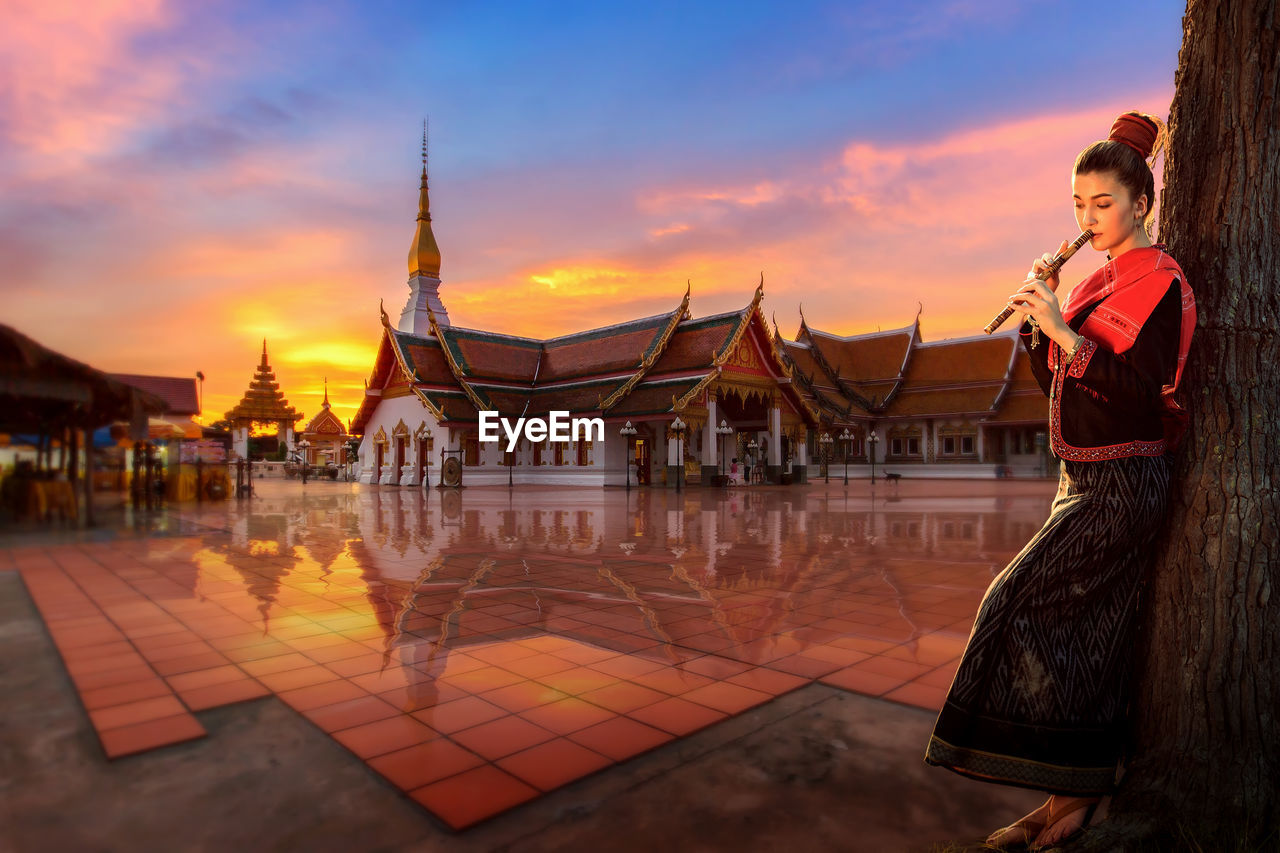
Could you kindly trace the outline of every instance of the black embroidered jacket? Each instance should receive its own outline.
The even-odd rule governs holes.
[[[1056,368],[1065,355],[1058,345],[1041,332],[1039,347],[1030,347],[1031,325],[1025,321],[1019,333],[1038,383],[1050,399],[1049,427],[1051,447],[1059,458],[1075,461],[1096,461],[1137,455],[1158,456],[1167,450],[1163,435],[1161,386],[1172,383],[1177,360],[1182,313],[1180,283],[1176,278],[1139,332],[1132,347],[1118,355],[1086,337],[1072,362],[1063,371]],[[1082,310],[1068,325],[1077,332],[1102,299]]]

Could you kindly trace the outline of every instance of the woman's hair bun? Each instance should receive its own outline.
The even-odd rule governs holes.
[[[1153,154],[1162,135],[1162,129],[1157,120],[1148,115],[1134,111],[1130,111],[1118,116],[1111,127],[1108,140],[1122,143],[1137,152],[1144,160],[1148,160]]]

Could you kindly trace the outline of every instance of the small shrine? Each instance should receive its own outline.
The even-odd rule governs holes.
[[[346,444],[350,437],[345,426],[332,411],[327,391],[327,377],[321,410],[305,427],[300,436],[307,443],[299,445],[306,465],[319,465],[329,468],[331,463],[335,468],[340,468],[346,464]]]
[[[269,364],[266,340],[264,339],[261,359],[248,389],[239,403],[225,414],[226,420],[230,421],[233,438],[233,452],[240,458],[248,460],[248,439],[253,426],[277,425],[279,439],[288,447],[293,447],[294,425],[303,418],[303,414],[296,411],[283,396],[273,370]]]

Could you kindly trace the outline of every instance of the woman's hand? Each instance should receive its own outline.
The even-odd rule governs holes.
[[[1034,261],[1032,270],[1028,273],[1028,279],[1035,277],[1044,271],[1050,268],[1053,259],[1067,249],[1069,245],[1068,241],[1063,240],[1056,254],[1046,253]],[[1045,283],[1052,292],[1056,293],[1060,283],[1060,279],[1057,273],[1045,278]]]
[[[1058,299],[1052,289],[1042,282],[1029,275],[1022,287],[1009,297],[1009,303],[1020,317],[1030,316],[1035,318],[1043,332],[1065,349],[1071,349],[1077,334],[1068,326],[1062,314]]]

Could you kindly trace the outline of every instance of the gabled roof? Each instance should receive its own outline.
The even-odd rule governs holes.
[[[196,415],[200,413],[197,390],[196,378],[190,377],[172,377],[115,373],[110,373],[111,377],[130,386],[154,395],[164,400],[169,406],[169,413],[180,415]]]
[[[1014,331],[924,343],[919,338],[919,315],[912,325],[889,331],[844,337],[813,329],[802,319],[797,341],[783,343],[783,349],[807,398],[834,420],[847,420],[860,414],[893,417],[920,417],[958,415],[983,415],[988,422],[1010,423],[1039,422],[1045,419],[1044,400]]]
[[[360,432],[376,406],[394,364],[411,381],[412,390],[443,421],[474,420],[479,409],[495,410],[508,418],[564,410],[582,413],[596,411],[625,395],[657,361],[680,320],[687,316],[689,290],[674,311],[544,340],[442,325],[432,313],[430,336],[420,336],[394,330],[383,310],[384,335],[367,391],[352,428]]]

